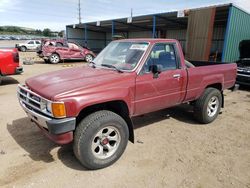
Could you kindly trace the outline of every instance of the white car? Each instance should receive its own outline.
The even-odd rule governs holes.
[[[21,51],[24,52],[28,50],[35,50],[41,45],[41,41],[37,40],[29,40],[23,43],[16,44],[16,48]]]

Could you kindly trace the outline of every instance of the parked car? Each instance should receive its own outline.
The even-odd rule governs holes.
[[[40,49],[38,49],[37,53],[39,57],[43,58],[46,63],[50,63],[55,64],[59,63],[62,60],[84,60],[88,62],[92,62],[96,55],[90,50],[86,48],[82,47],[76,43],[72,42],[68,42],[63,40],[45,40],[42,45]]]
[[[35,50],[41,45],[41,41],[37,40],[29,40],[23,43],[16,44],[15,46],[19,51],[26,52],[28,50]]]
[[[53,141],[60,144],[66,144],[73,141],[73,149],[76,157],[87,169],[98,169],[106,167],[117,161],[124,151],[128,141],[134,142],[134,137],[132,117],[185,103],[189,103],[194,106],[194,117],[201,123],[210,123],[215,120],[224,104],[223,90],[230,88],[235,84],[237,68],[235,63],[190,62],[186,65],[179,41],[167,39],[126,39],[111,42],[94,60],[89,66],[80,67],[43,74],[27,79],[25,85],[18,85],[18,96],[21,106],[31,119]]]
[[[237,62],[238,67],[237,72],[237,83],[241,85],[249,85],[250,87],[250,40],[242,40],[239,46],[240,56],[240,60],[238,61]]]
[[[0,49],[0,86],[3,78],[3,76],[18,74],[21,74],[23,72],[23,68],[19,65],[19,55],[17,49]]]

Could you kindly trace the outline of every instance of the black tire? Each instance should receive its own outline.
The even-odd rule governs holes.
[[[49,62],[53,64],[58,64],[60,61],[60,56],[56,53],[52,53],[54,54],[51,54],[49,58]]]
[[[0,73],[0,86],[2,83],[2,75]]]
[[[195,101],[194,108],[194,116],[200,123],[207,124],[213,122],[217,117],[220,111],[222,103],[222,94],[218,89],[214,88],[207,88],[199,99]],[[214,103],[216,104],[210,105],[216,110],[212,111],[209,107],[209,104],[211,104]],[[216,101],[218,102],[215,103],[215,100]],[[214,98],[214,102],[213,101]]]
[[[44,61],[46,64],[50,63],[49,59],[44,59]]]
[[[128,126],[122,117],[110,111],[102,110],[103,111],[98,111],[89,115],[81,121],[78,125],[74,134],[74,140],[73,147],[74,153],[76,157],[81,163],[85,168],[94,170],[104,168],[111,165],[118,160],[123,153],[127,145],[129,134]],[[115,142],[111,140],[112,136],[114,138],[119,138],[119,142]],[[114,149],[113,151],[108,149],[108,145]],[[106,153],[102,155],[97,153],[101,152]],[[108,134],[108,137],[103,135]],[[107,129],[107,132],[104,130]],[[113,130],[113,132],[109,132]],[[113,142],[111,145],[111,141]]]
[[[85,59],[85,61],[89,63],[93,61],[94,57],[94,56],[90,54],[86,54]]]
[[[27,50],[28,49],[24,46],[21,46],[20,49],[21,52],[26,52]]]

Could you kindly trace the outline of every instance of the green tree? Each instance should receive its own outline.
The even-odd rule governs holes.
[[[43,31],[43,35],[47,37],[50,37],[51,35],[51,30],[49,28],[45,28]]]
[[[62,29],[58,34],[59,37],[64,37],[65,33],[64,29],[63,31]]]
[[[37,29],[36,31],[35,29],[35,34],[40,35],[44,34],[43,33],[41,30]]]

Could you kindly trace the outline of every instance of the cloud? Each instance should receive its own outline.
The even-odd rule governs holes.
[[[250,11],[250,0],[233,0],[232,2],[236,5],[245,10],[248,12],[250,12],[249,9]]]
[[[16,6],[19,2],[18,0],[0,0],[0,12],[6,12],[6,9]]]
[[[99,3],[109,4],[113,1],[110,0],[98,0]]]

